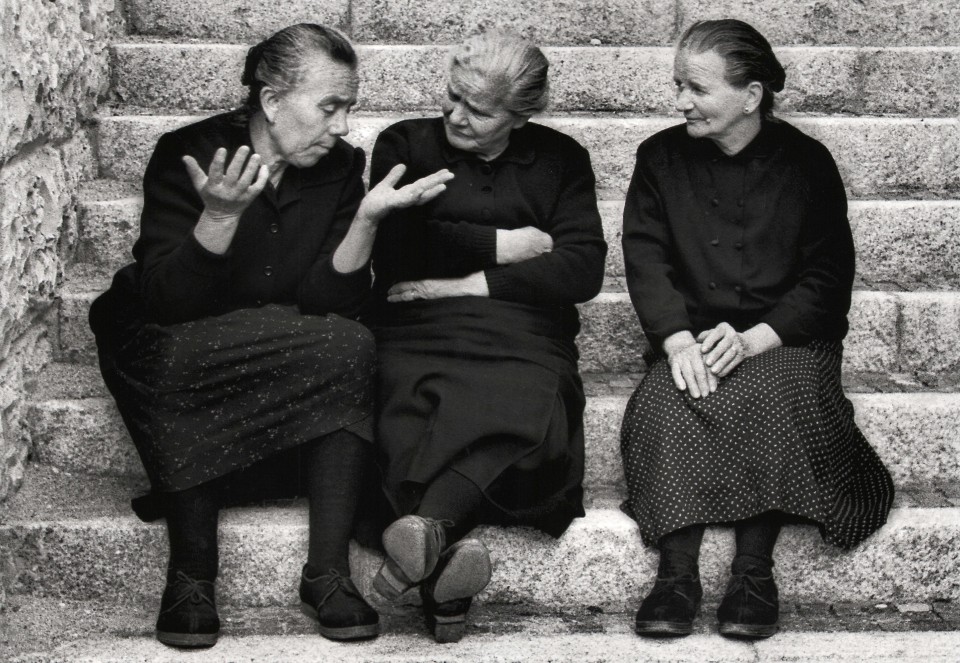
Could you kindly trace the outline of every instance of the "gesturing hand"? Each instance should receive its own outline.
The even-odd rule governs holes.
[[[746,358],[745,345],[741,336],[730,324],[723,322],[714,328],[700,333],[696,339],[700,344],[700,349],[704,356],[704,362],[712,374],[718,377],[725,377]]]
[[[392,168],[383,180],[369,191],[362,201],[357,215],[371,222],[377,223],[393,210],[423,204],[431,200],[444,191],[446,187],[446,183],[454,177],[453,173],[445,169],[431,174],[398,189],[394,188],[405,173],[406,167],[403,163]]]
[[[215,153],[208,172],[204,172],[195,159],[191,156],[187,155],[182,158],[194,186],[204,203],[206,213],[215,217],[238,217],[256,196],[262,192],[269,178],[269,170],[265,165],[261,165],[259,154],[250,154],[250,147],[243,146],[238,149],[229,165],[225,167],[227,150],[220,147]]]
[[[500,229],[496,230],[496,256],[497,264],[510,264],[536,257],[553,250],[553,239],[549,234],[531,226],[528,226],[512,230]]]

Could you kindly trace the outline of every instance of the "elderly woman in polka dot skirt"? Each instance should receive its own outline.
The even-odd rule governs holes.
[[[884,524],[894,495],[890,476],[853,421],[853,409],[841,390],[840,367],[854,272],[854,252],[843,185],[833,159],[824,146],[771,114],[775,93],[783,89],[785,73],[767,41],[752,26],[733,20],[697,22],[681,37],[675,59],[676,106],[687,122],[656,134],[640,145],[624,211],[623,243],[629,292],[645,333],[660,355],[628,403],[621,433],[621,449],[630,496],[625,506],[638,523],[644,543],[660,548],[657,580],[636,615],[639,634],[688,635],[702,596],[698,567],[699,547],[707,524],[732,523],[736,530],[736,550],[730,581],[717,613],[722,635],[765,638],[778,630],[778,593],[772,573],[774,547],[783,521],[817,523],[825,542],[848,549]]]

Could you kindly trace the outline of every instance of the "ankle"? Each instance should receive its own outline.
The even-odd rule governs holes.
[[[670,550],[666,549],[661,551],[660,558],[658,566],[657,577],[662,579],[682,577],[699,578],[699,568],[697,558],[684,551]]]
[[[733,574],[749,575],[755,577],[767,577],[771,575],[774,564],[773,557],[751,553],[737,553],[731,564],[731,570]]]

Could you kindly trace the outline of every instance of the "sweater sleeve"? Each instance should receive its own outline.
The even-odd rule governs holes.
[[[622,241],[627,286],[631,300],[646,335],[653,345],[660,347],[665,339],[676,332],[693,329],[682,293],[674,286],[676,275],[671,256],[673,252],[671,234],[661,194],[656,184],[655,167],[644,144],[638,148],[636,163],[626,197],[624,211]]]
[[[575,144],[565,157],[559,197],[553,209],[553,215],[541,230],[549,233],[553,240],[553,250],[536,257],[515,263],[487,268],[485,272],[490,297],[515,302],[544,306],[556,306],[584,302],[596,296],[602,289],[606,249],[595,189],[595,179],[587,150]]]
[[[378,263],[390,259],[390,255],[401,257],[405,264],[419,266],[418,271],[440,277],[465,275],[496,264],[496,228],[457,220],[442,220],[426,217],[419,206],[393,212],[381,223],[378,243],[391,249],[378,255]],[[380,182],[395,165],[406,164],[408,169],[399,185],[405,185],[428,173],[419,173],[411,159],[407,136],[395,128],[389,128],[379,135],[374,148],[371,166],[371,187]]]
[[[839,319],[844,321],[839,327],[846,330],[845,318],[850,306],[855,269],[855,255],[852,234],[847,216],[847,201],[843,183],[834,160],[825,147],[817,143],[807,165],[810,180],[809,203],[802,226],[800,240],[800,269],[796,283],[762,319],[774,329],[786,345],[800,345],[816,338],[835,338]]]
[[[335,313],[351,319],[356,319],[370,291],[371,276],[369,263],[354,271],[347,273],[338,272],[333,265],[333,256],[349,229],[365,193],[362,177],[365,165],[365,156],[362,149],[354,148],[352,164],[332,221],[332,226],[316,260],[305,275],[299,287],[298,300],[301,312],[307,314]]]
[[[193,230],[201,215],[204,206],[190,179],[181,157],[190,152],[175,133],[160,138],[146,169],[143,182],[144,200],[140,223],[140,234],[134,248],[134,255],[138,263],[140,290],[148,319],[161,324],[170,324],[192,320],[221,312],[229,279],[229,250],[223,256],[208,251],[194,237]],[[205,167],[210,157],[194,153],[201,167]]]

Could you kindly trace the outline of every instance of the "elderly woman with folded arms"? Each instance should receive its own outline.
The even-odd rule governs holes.
[[[548,103],[547,62],[540,49],[515,35],[494,31],[470,38],[452,51],[441,118],[401,121],[380,134],[372,155],[371,182],[381,181],[398,163],[408,166],[403,183],[446,168],[456,175],[443,193],[421,207],[393,211],[381,224],[372,258],[375,276],[371,324],[377,338],[379,358],[378,444],[387,494],[399,519],[383,533],[387,559],[374,582],[376,589],[391,598],[419,584],[426,619],[438,642],[460,639],[471,600],[489,581],[491,559],[482,541],[465,537],[476,524],[530,525],[558,537],[582,511],[584,393],[577,367],[578,304],[595,296],[601,288],[606,248],[596,201],[594,176],[587,151],[570,137],[529,120]]]

